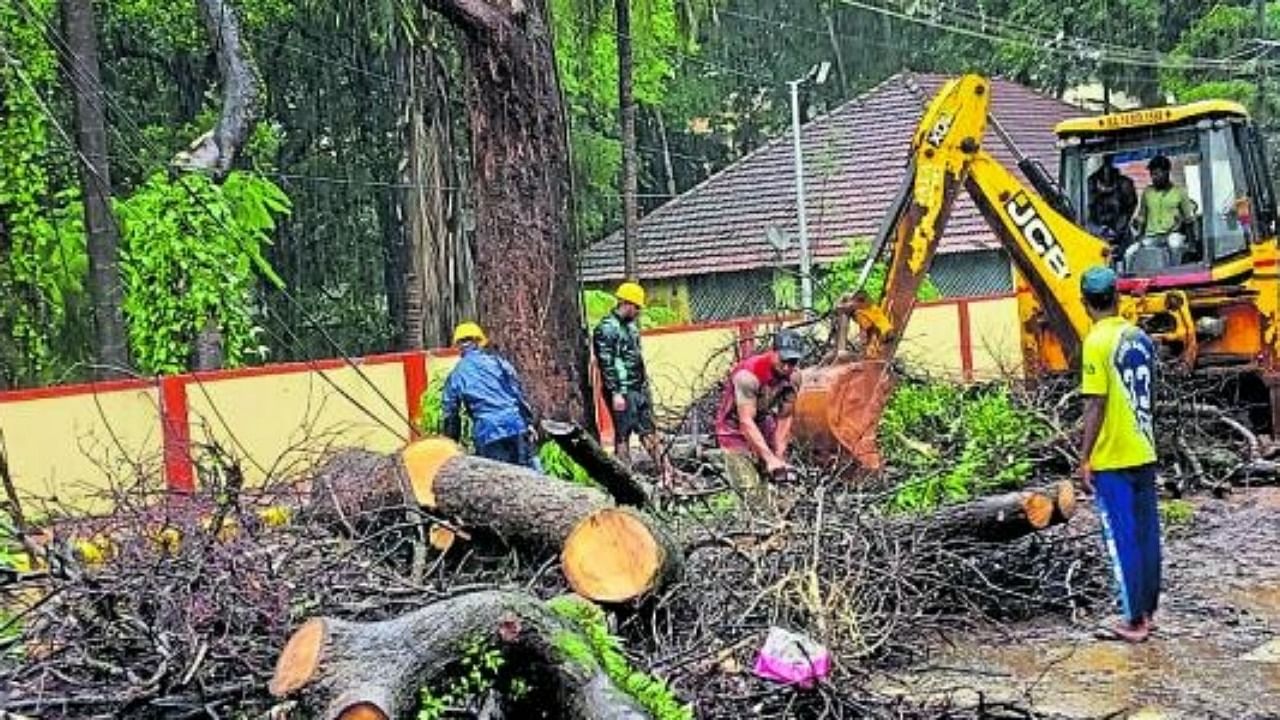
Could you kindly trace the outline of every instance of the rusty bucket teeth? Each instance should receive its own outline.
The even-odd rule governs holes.
[[[820,459],[831,460],[843,454],[856,460],[864,469],[877,470],[882,464],[876,439],[877,427],[892,388],[892,376],[885,361],[863,361],[805,369],[795,412],[795,435],[798,440],[809,443]]]

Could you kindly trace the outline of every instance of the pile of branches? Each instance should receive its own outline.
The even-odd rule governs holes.
[[[1236,487],[1275,483],[1280,480],[1280,446],[1274,442],[1266,389],[1256,377],[1231,373],[1214,375],[1182,373],[1174,367],[1164,367],[1156,383],[1155,432],[1160,476],[1167,492],[1174,496],[1206,492],[1221,496]],[[1063,376],[1019,384],[1018,402],[1032,416],[1052,431],[1030,451],[1036,456],[1037,473],[1068,473],[1078,466],[1081,419],[1081,400],[1076,379]]]
[[[376,518],[343,517],[340,522],[304,511],[312,490],[303,479],[273,482],[264,490],[247,492],[234,465],[192,496],[172,497],[119,492],[107,499],[116,509],[106,518],[59,521],[37,534],[17,512],[15,522],[35,564],[0,580],[0,606],[10,613],[0,671],[0,691],[7,711],[37,717],[303,717],[266,691],[287,638],[309,617],[371,621],[395,618],[460,594],[496,588],[549,600],[569,589],[553,553],[492,543],[459,541],[443,553],[430,547],[425,516],[381,510]],[[1094,528],[1062,525],[1010,542],[978,542],[939,532],[929,516],[906,518],[884,513],[883,492],[865,490],[815,470],[794,486],[770,487],[726,505],[709,496],[649,509],[679,539],[688,560],[682,578],[637,603],[613,608],[614,626],[633,664],[666,680],[700,717],[1025,717],[1018,707],[959,709],[923,706],[876,692],[870,678],[875,671],[919,658],[941,637],[976,623],[1086,610],[1106,593]],[[812,689],[787,688],[753,676],[750,665],[770,626],[807,634],[833,651],[833,675]],[[481,714],[456,708],[456,718]]]
[[[17,525],[29,560],[0,580],[0,625],[5,626],[0,672],[0,692],[5,710],[34,717],[258,717],[273,705],[265,690],[281,647],[296,624],[314,612],[358,619],[378,619],[393,616],[445,596],[440,585],[411,577],[409,560],[417,535],[416,523],[389,524],[358,538],[294,515],[299,495],[289,486],[249,494],[215,487],[191,496],[173,497],[129,491],[113,493],[114,513],[97,519],[62,519],[38,531]]]
[[[885,515],[880,495],[854,491],[847,483],[818,480],[773,491],[773,501],[753,508],[749,518],[729,518],[688,556],[684,582],[657,601],[651,613],[632,617],[619,628],[635,648],[643,648],[651,666],[698,706],[704,718],[867,717],[967,717],[954,708],[921,707],[871,691],[867,680],[876,672],[922,659],[937,642],[978,623],[1010,622],[1051,613],[1072,616],[1095,609],[1107,598],[1107,579],[1096,526],[1087,521],[1061,525],[1009,542],[983,542],[937,533],[928,516],[911,519]],[[749,673],[755,654],[770,626],[803,632],[829,648],[836,663],[832,677],[812,691],[783,690]],[[966,711],[982,717],[1004,717],[1000,708]],[[1012,717],[1027,717],[1017,708],[1003,708]]]

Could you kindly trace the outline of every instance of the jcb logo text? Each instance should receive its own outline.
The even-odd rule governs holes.
[[[1067,279],[1071,274],[1064,250],[1057,239],[1040,216],[1025,192],[1019,192],[1008,201],[1005,208],[1010,217],[1032,249],[1043,259],[1050,270],[1060,279]]]

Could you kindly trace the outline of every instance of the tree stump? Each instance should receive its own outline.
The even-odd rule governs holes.
[[[278,659],[268,690],[276,697],[297,696],[306,710],[322,720],[389,720],[413,716],[419,690],[439,682],[475,643],[498,650],[509,663],[535,664],[532,668],[519,667],[541,678],[550,678],[550,688],[535,688],[548,694],[558,711],[556,716],[572,720],[640,720],[651,716],[614,684],[595,657],[582,657],[574,648],[591,647],[574,625],[531,596],[498,591],[484,591],[454,597],[387,621],[354,622],[322,617],[308,620],[290,637]]]

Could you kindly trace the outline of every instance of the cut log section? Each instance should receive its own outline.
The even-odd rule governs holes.
[[[941,509],[926,520],[928,531],[946,537],[971,539],[994,542],[1009,541],[1069,520],[1075,510],[1075,492],[1068,480],[1045,487],[1029,489],[981,498],[973,501]]]
[[[643,485],[622,463],[607,453],[592,436],[576,424],[549,420],[541,421],[542,430],[556,442],[559,447],[610,494],[618,504],[644,508],[649,502],[649,497]]]
[[[511,545],[532,546],[560,552],[564,570],[575,593],[599,602],[623,602],[637,599],[656,590],[680,571],[683,556],[678,544],[669,539],[658,522],[642,512],[617,507],[606,494],[596,489],[554,480],[529,469],[464,454],[456,444],[446,438],[427,438],[408,445],[398,459],[357,450],[338,455],[313,479],[312,502],[321,512],[348,522],[410,505],[427,508],[442,518],[455,520],[461,528],[487,531]],[[447,541],[439,532],[430,537],[438,548]]]
[[[1071,481],[1062,480],[1046,488],[1052,495],[1055,504],[1054,513],[1051,524],[1057,524],[1066,522],[1074,516],[1076,509],[1076,497],[1074,485]]]
[[[314,617],[293,633],[279,657],[268,689],[276,697],[296,696],[310,716],[330,720],[388,720],[414,716],[419,689],[441,682],[476,641],[498,650],[509,662],[535,666],[514,668],[539,678],[548,678],[552,687],[533,689],[555,704],[555,716],[575,720],[640,720],[652,716],[615,685],[602,668],[598,658],[581,656],[579,649],[592,647],[575,626],[529,595],[497,591],[486,591],[453,597],[391,620],[364,623]]]
[[[679,573],[683,557],[677,545],[651,518],[628,508],[606,508],[595,512],[577,524],[565,541],[561,557],[562,568],[570,585],[578,594],[596,601],[617,603],[633,601],[656,591]]]

